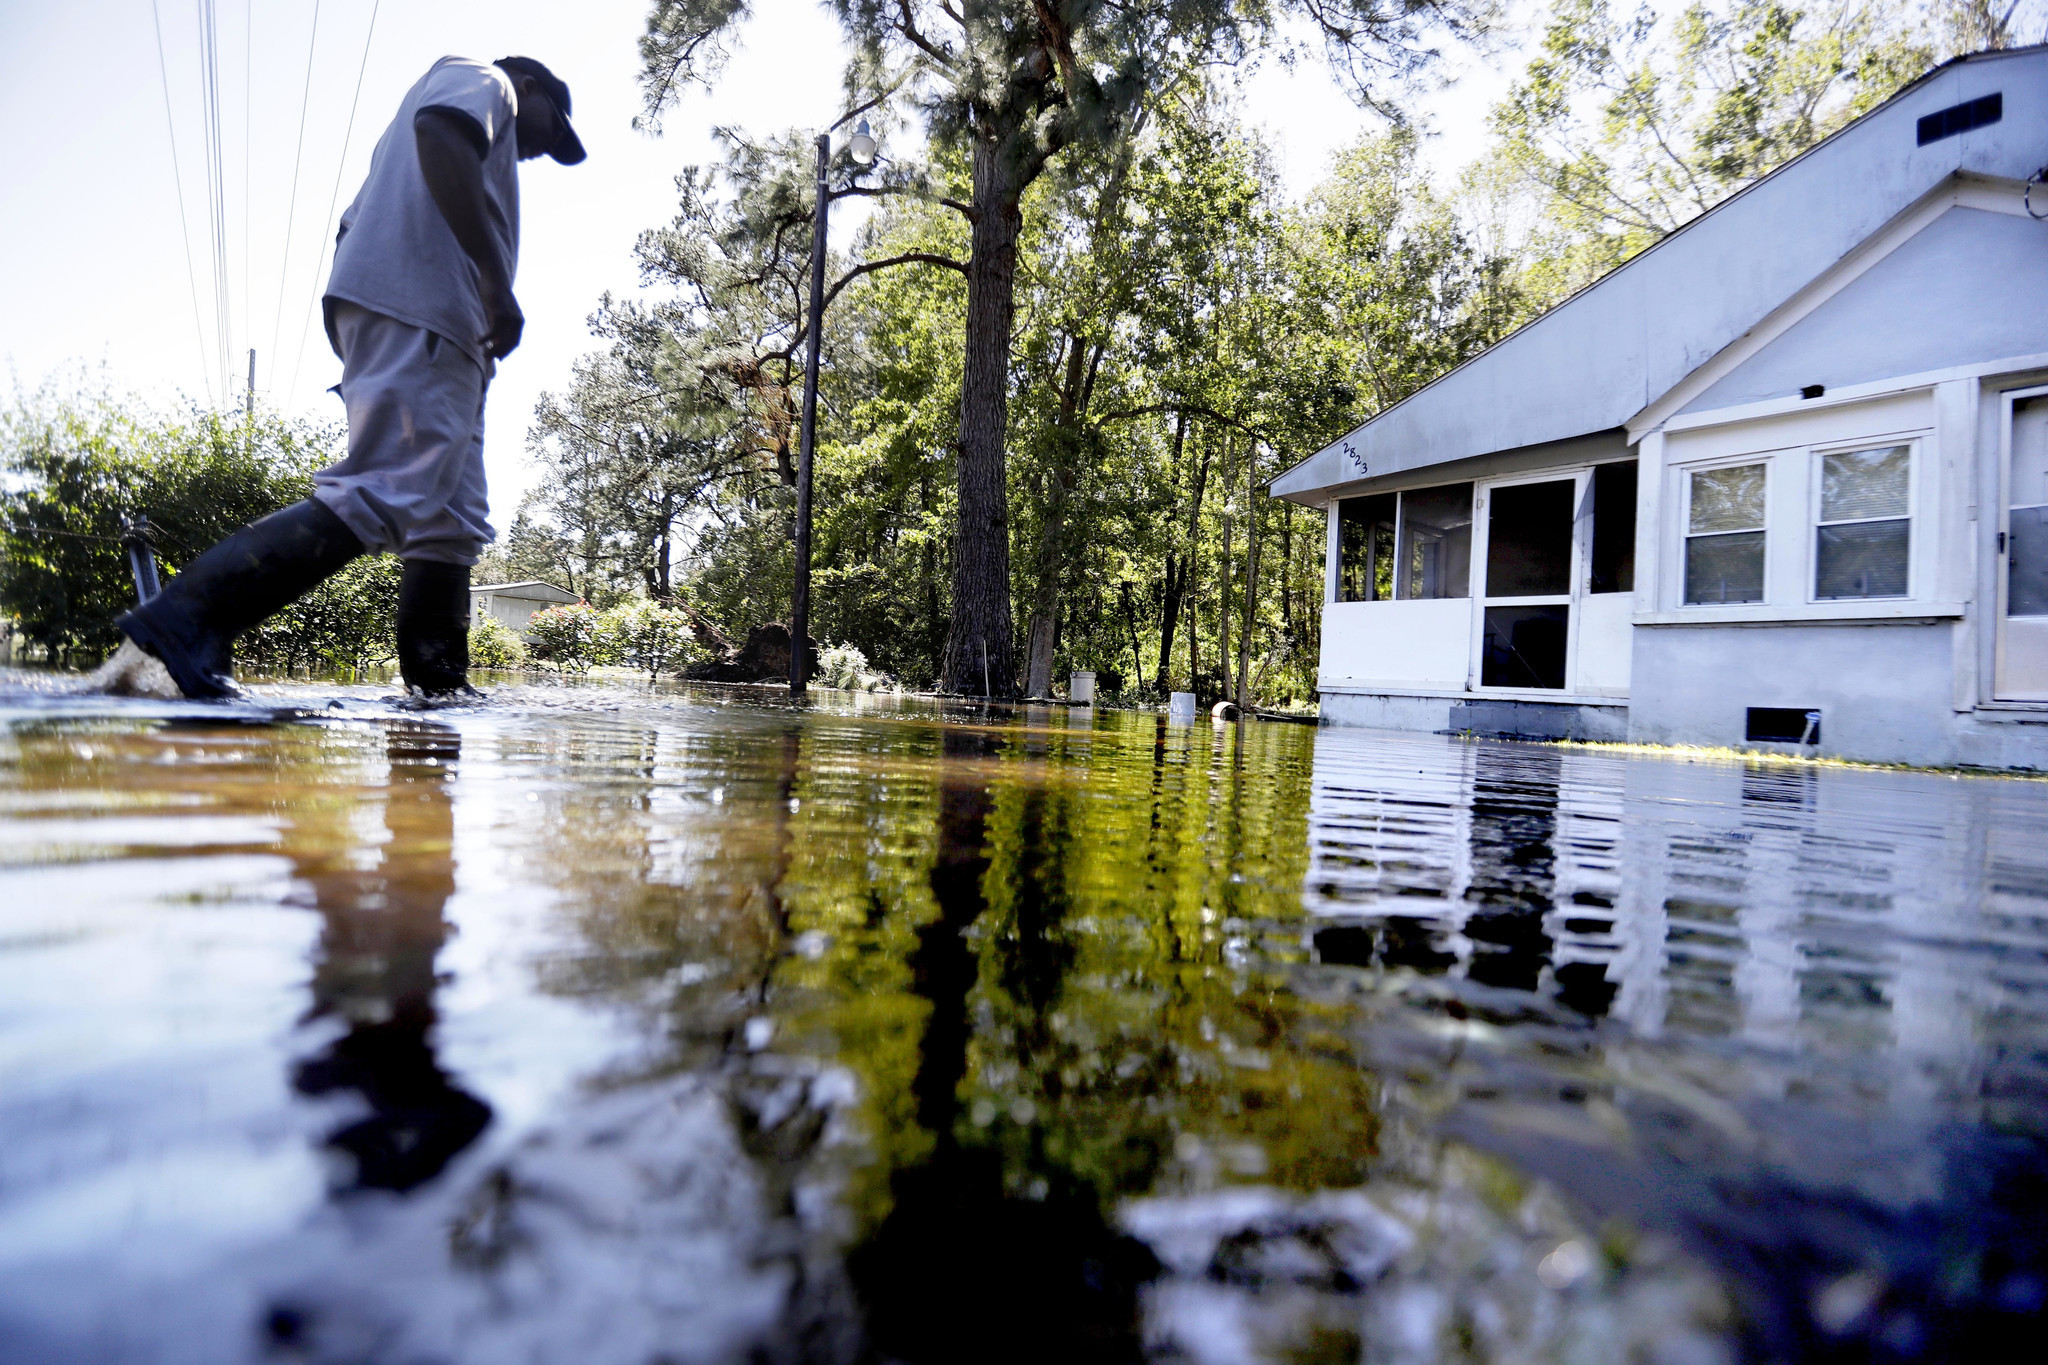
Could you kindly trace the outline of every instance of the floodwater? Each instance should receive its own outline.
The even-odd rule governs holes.
[[[75,702],[31,693],[17,677],[0,687],[0,1352],[4,1362],[1431,1361],[1711,1362],[1977,1359],[2048,1308],[2048,783],[1660,757],[1277,724],[1172,726],[1154,714],[951,710],[830,695],[802,713],[719,692],[508,686],[488,706],[406,717],[365,689],[275,688],[253,709]]]

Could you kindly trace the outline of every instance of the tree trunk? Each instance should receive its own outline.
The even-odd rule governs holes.
[[[1077,435],[1073,426],[1081,405],[1086,347],[1078,334],[1067,341],[1060,403],[1054,432],[1053,453],[1044,503],[1045,507],[1035,559],[1031,615],[1027,632],[1026,696],[1050,696],[1060,582],[1064,576],[1066,511],[1073,486]]]
[[[1236,687],[1236,701],[1241,710],[1249,709],[1249,660],[1256,610],[1259,545],[1259,519],[1255,498],[1256,445],[1247,448],[1245,470],[1247,563],[1243,583],[1243,604]]]
[[[1179,616],[1184,608],[1188,612],[1189,646],[1189,691],[1196,691],[1195,624],[1192,602],[1192,587],[1199,554],[1199,518],[1206,485],[1210,454],[1208,444],[1202,443],[1202,451],[1195,473],[1188,518],[1184,552],[1177,556],[1169,552],[1167,563],[1166,599],[1163,612],[1162,635],[1158,675],[1163,688],[1171,670],[1171,653]],[[1187,417],[1183,412],[1177,425],[1175,441],[1175,462],[1178,467],[1187,426]]]
[[[1011,609],[1005,449],[1009,345],[1014,313],[1014,281],[1021,214],[1001,135],[978,137],[972,151],[975,219],[971,234],[958,459],[958,520],[952,576],[952,615],[942,672],[942,687],[949,692],[1011,697],[1015,689]]]
[[[1221,695],[1226,698],[1232,693],[1229,676],[1230,662],[1230,625],[1233,519],[1227,509],[1222,519],[1221,542],[1219,557],[1217,657],[1219,670],[1219,687]],[[1229,487],[1227,473],[1223,481],[1226,495]]]

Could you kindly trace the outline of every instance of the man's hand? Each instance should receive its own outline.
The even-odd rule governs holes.
[[[525,319],[512,291],[501,284],[494,290],[487,286],[483,298],[488,330],[482,346],[485,353],[495,359],[501,359],[512,352],[520,344]]]
[[[476,266],[486,318],[486,336],[476,339],[491,358],[500,360],[519,345],[525,320],[510,287],[505,263],[499,260],[486,228],[485,196],[482,175],[483,155],[488,149],[481,129],[468,117],[450,110],[429,107],[416,114],[414,125],[418,158],[429,192],[461,247]]]

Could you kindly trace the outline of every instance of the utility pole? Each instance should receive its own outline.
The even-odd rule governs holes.
[[[827,181],[830,133],[820,134],[816,141],[815,207],[808,308],[808,333],[797,479],[794,584],[790,629],[790,696],[801,697],[806,694],[809,668],[808,637],[813,467],[821,340],[829,197]]]

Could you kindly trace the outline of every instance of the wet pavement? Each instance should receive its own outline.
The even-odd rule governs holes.
[[[800,713],[740,692],[508,686],[487,706],[405,716],[368,688],[274,687],[243,709],[64,700],[16,675],[0,695],[0,1361],[1531,1361],[1952,1360],[1986,1355],[2048,1307],[2048,782],[1664,757],[1277,724],[1171,726],[1157,715],[1043,708],[984,711],[830,694]]]

